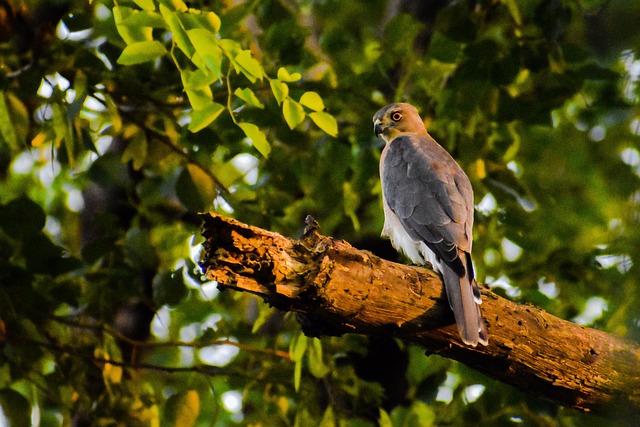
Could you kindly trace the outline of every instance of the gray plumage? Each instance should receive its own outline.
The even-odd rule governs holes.
[[[480,293],[475,280],[471,257],[473,216],[474,212],[473,191],[468,177],[446,150],[439,145],[427,132],[417,110],[409,104],[389,104],[374,115],[375,134],[382,136],[386,143],[380,161],[380,165],[385,223],[382,235],[390,238],[395,248],[403,252],[416,264],[425,264],[428,260],[442,277],[449,303],[453,311],[461,338],[467,345],[488,344],[487,332],[480,310]]]

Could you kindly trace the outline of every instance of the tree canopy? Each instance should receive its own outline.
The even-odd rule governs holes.
[[[307,214],[316,218],[323,232],[388,259],[399,260],[389,243],[379,238],[383,219],[377,166],[382,144],[373,134],[371,116],[388,102],[405,101],[417,105],[432,136],[454,156],[472,180],[476,204],[473,256],[479,281],[516,302],[533,304],[556,316],[635,341],[640,341],[640,210],[640,116],[638,108],[640,4],[618,0],[441,0],[429,2],[304,0],[228,1],[0,0],[0,417],[15,425],[382,425],[481,424],[600,425],[604,420],[527,395],[456,362],[434,355],[427,357],[420,347],[386,336],[305,337],[295,315],[270,308],[254,295],[217,290],[215,283],[204,281],[198,264],[201,241],[199,212],[214,211],[287,236],[300,236]]]

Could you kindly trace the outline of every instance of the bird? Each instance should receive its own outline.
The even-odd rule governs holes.
[[[388,237],[395,249],[405,254],[414,264],[423,265],[429,262],[442,280],[449,304],[453,312],[461,340],[467,345],[475,347],[479,344],[488,345],[488,332],[480,309],[481,297],[475,277],[471,256],[474,213],[473,191],[469,178],[453,158],[428,132],[416,108],[409,103],[392,103],[379,110],[373,118],[375,136],[383,138],[385,144],[380,160],[380,173],[384,219],[382,237]]]

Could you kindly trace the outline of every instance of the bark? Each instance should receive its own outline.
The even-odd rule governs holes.
[[[601,414],[636,413],[640,408],[640,345],[597,330],[586,328],[553,316],[542,310],[529,305],[521,305],[501,297],[484,288],[482,309],[489,333],[489,346],[470,348],[460,341],[439,277],[428,269],[389,262],[341,241],[320,235],[312,219],[308,221],[303,240],[296,240],[211,213],[202,215],[205,241],[201,265],[208,279],[217,281],[219,288],[251,292],[277,308],[298,313],[305,333],[316,336],[355,333],[373,335],[390,335],[421,345],[428,354],[436,354],[459,361],[489,376],[527,392],[553,401],[565,406]]]

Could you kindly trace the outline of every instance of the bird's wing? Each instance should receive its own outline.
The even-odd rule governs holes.
[[[398,217],[409,235],[417,241],[422,241],[442,260],[461,276],[466,273],[463,262],[459,259],[458,248],[470,253],[472,237],[471,232],[473,221],[473,194],[471,185],[467,177],[451,156],[428,135],[409,134],[397,137],[387,146],[383,164],[382,179],[384,197],[389,207]]]

